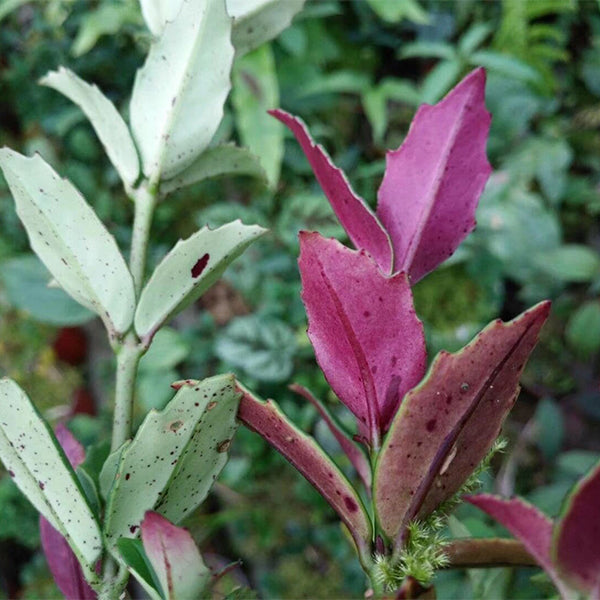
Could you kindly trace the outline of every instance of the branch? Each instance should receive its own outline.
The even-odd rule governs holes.
[[[468,538],[453,540],[444,547],[444,551],[449,560],[448,568],[485,568],[503,566],[540,566],[524,547],[522,543],[516,540],[499,538],[477,539]]]

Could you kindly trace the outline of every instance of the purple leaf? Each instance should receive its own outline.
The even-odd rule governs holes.
[[[592,471],[577,484],[569,497],[555,526],[554,546],[553,550],[556,562],[560,570],[581,589],[591,592],[600,590],[600,463]]]
[[[466,347],[453,355],[443,351],[438,354],[423,382],[406,396],[386,438],[376,466],[374,492],[378,517],[384,532],[398,544],[402,544],[405,530],[411,520],[425,517],[458,491],[468,477],[486,455],[499,433],[503,420],[515,401],[518,390],[518,381],[525,363],[537,340],[539,331],[549,313],[550,302],[544,301],[507,324],[497,320],[489,325]]]
[[[550,555],[551,549],[553,522],[534,506],[519,498],[505,499],[489,494],[480,494],[478,495],[465,497],[466,501],[476,506],[503,525],[512,535],[519,539],[530,553],[551,578],[563,598],[572,598],[572,593],[561,579],[557,572]]]
[[[334,239],[326,239],[316,233],[300,232],[300,266],[302,281],[302,295],[309,321],[308,334],[314,347],[317,360],[329,383],[342,402],[354,413],[372,445],[378,447],[381,434],[386,431],[405,393],[421,380],[425,368],[426,354],[423,328],[414,311],[411,291],[406,275],[402,273],[389,277],[384,276],[372,259],[363,251],[351,251]]]
[[[314,173],[339,220],[357,249],[363,249],[369,252],[384,272],[390,273],[392,265],[392,249],[388,235],[375,215],[362,198],[358,197],[352,189],[344,173],[334,165],[322,146],[315,144],[311,138],[306,126],[302,120],[281,110],[273,110],[268,112],[287,126],[292,132],[301,146],[312,168]]]
[[[314,439],[297,428],[280,410],[276,403],[271,400],[261,401],[238,383],[238,389],[243,393],[238,414],[238,418],[248,427],[259,434],[284,456],[317,490],[329,503],[341,518],[348,528],[362,557],[369,559],[369,550],[372,531],[370,519],[357,492],[331,459],[327,456]]]
[[[145,552],[160,582],[166,600],[172,600],[190,598],[200,598],[209,578],[210,574],[191,536],[188,531],[172,524],[167,519],[155,512],[147,511],[141,525],[141,538]]]
[[[346,432],[323,404],[309,390],[302,386],[297,384],[291,384],[290,389],[300,395],[311,403],[317,410],[347,456],[365,485],[366,489],[370,494],[372,478],[372,470],[368,459],[363,450],[350,438]]]
[[[475,209],[491,170],[486,155],[486,143],[490,122],[490,116],[484,105],[485,71],[481,67],[472,72],[435,106],[424,105],[419,108],[404,143],[398,150],[388,152],[384,178],[379,190],[377,215],[391,238],[394,251],[394,271],[408,271],[412,285],[450,256],[475,225]]]
[[[64,536],[55,529],[45,518],[40,516],[40,534],[42,547],[50,570],[58,587],[67,600],[95,600],[97,596],[85,579],[79,563]],[[83,447],[63,424],[59,424],[55,430],[56,437],[63,449],[71,465],[75,470],[85,459],[85,451]]]

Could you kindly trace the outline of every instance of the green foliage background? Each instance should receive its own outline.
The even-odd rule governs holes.
[[[479,205],[477,230],[442,269],[423,280],[415,289],[416,307],[426,326],[430,358],[441,348],[455,350],[495,316],[510,318],[542,297],[554,300],[553,313],[523,379],[523,393],[504,431],[510,443],[482,485],[505,494],[520,493],[553,515],[569,487],[600,455],[600,409],[598,361],[600,346],[600,5],[590,0],[505,0],[492,2],[416,0],[322,1],[312,1],[277,40],[245,57],[236,67],[228,111],[217,137],[247,144],[261,156],[269,183],[244,177],[208,180],[172,196],[158,207],[149,260],[155,264],[174,243],[205,224],[218,225],[237,218],[269,227],[272,233],[250,249],[227,271],[224,280],[162,333],[142,363],[138,388],[138,416],[168,401],[171,381],[231,370],[259,394],[272,397],[347,468],[328,432],[317,421],[315,411],[286,389],[292,381],[308,386],[344,420],[346,416],[316,366],[307,337],[296,262],[298,229],[314,229],[343,240],[343,235],[298,146],[264,110],[279,106],[302,117],[361,194],[373,204],[385,164],[385,151],[401,144],[418,104],[436,102],[470,69],[483,65],[488,71],[487,104],[493,118],[488,154],[495,171]],[[38,152],[83,192],[124,249],[128,249],[132,208],[90,127],[78,109],[36,80],[62,63],[98,86],[124,110],[136,68],[141,64],[149,40],[134,0],[4,0],[0,5],[0,142],[26,153]],[[222,587],[252,587],[261,598],[362,597],[364,581],[349,543],[324,500],[257,436],[242,429],[236,437],[232,457],[208,503],[187,522],[213,566],[241,558],[243,563]],[[75,392],[83,385],[97,398],[97,416],[76,415],[72,428],[86,444],[108,435],[111,358],[96,324],[56,290],[46,289],[47,275],[31,256],[5,183],[0,180],[0,370],[20,382],[52,421],[70,412]],[[5,598],[21,590],[27,599],[56,595],[37,550],[36,516],[6,477],[0,483],[0,582]],[[538,570],[497,569],[484,572],[443,572],[437,577],[438,598],[551,598],[553,590]],[[84,366],[66,366],[51,348],[60,326],[83,323],[90,346]],[[483,536],[503,533],[473,508],[461,506],[451,524],[451,534]]]

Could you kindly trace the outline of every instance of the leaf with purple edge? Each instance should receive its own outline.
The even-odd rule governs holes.
[[[274,110],[268,112],[287,126],[295,136],[302,148],[312,168],[314,173],[339,220],[357,249],[363,249],[370,253],[385,273],[390,273],[393,264],[391,243],[388,235],[376,216],[361,197],[356,195],[343,172],[333,164],[322,146],[315,144],[309,134],[306,126],[302,120],[281,110]]]
[[[398,150],[388,152],[385,173],[378,195],[377,215],[390,236],[394,251],[394,271],[409,272],[412,285],[450,256],[475,225],[475,210],[491,170],[485,151],[491,118],[484,104],[485,71],[480,68],[467,75],[442,101],[433,106],[424,105],[419,108],[404,143]]]
[[[306,308],[309,324],[308,332],[319,364],[332,388],[341,400],[356,416],[362,431],[376,447],[382,433],[387,430],[404,394],[420,381],[425,370],[426,352],[422,324],[415,314],[410,286],[407,277],[402,273],[389,277],[384,276],[375,263],[364,251],[352,251],[333,239],[326,239],[316,233],[301,232],[299,265],[302,279],[302,298]]]
[[[351,533],[361,557],[368,562],[372,532],[371,521],[360,497],[345,476],[312,437],[301,431],[283,414],[275,402],[271,400],[262,401],[238,383],[238,388],[242,393],[238,417],[246,426],[260,435],[285,457],[318,491],[339,515]]]
[[[40,536],[42,548],[48,565],[56,584],[67,600],[95,600],[97,596],[85,579],[80,564],[64,536],[53,527],[45,517],[40,516]],[[59,424],[55,430],[55,435],[71,465],[75,470],[85,459],[85,449],[63,424]]]
[[[560,571],[568,580],[573,582],[577,587],[590,593],[600,590],[600,462],[591,472],[578,482],[566,501],[555,526],[552,551],[554,559]]]
[[[209,579],[210,573],[203,560],[189,532],[183,528],[177,527],[156,512],[147,511],[141,525],[141,536],[144,550],[160,582],[165,600],[178,600],[199,598]]]
[[[363,449],[352,439],[341,425],[320,400],[319,400],[306,388],[298,384],[291,384],[289,388],[310,402],[316,409],[325,423],[352,464],[365,485],[365,489],[370,493],[372,480],[372,472],[370,463]]]
[[[384,532],[400,546],[409,521],[424,518],[457,492],[486,455],[499,433],[502,424],[518,393],[518,381],[525,363],[537,341],[538,334],[549,313],[550,302],[542,302],[508,323],[497,320],[488,325],[474,340],[457,353],[439,352],[422,383],[406,395],[386,437],[375,468],[374,494],[378,518]]]
[[[563,598],[573,598],[573,593],[561,579],[552,560],[551,551],[553,522],[535,506],[519,498],[506,499],[490,494],[479,494],[465,497],[466,501],[476,506],[503,525],[514,536],[521,541],[526,548],[550,577]]]

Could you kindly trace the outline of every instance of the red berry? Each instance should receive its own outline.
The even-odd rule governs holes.
[[[84,362],[87,354],[87,339],[82,327],[62,327],[59,332],[53,343],[53,348],[58,358],[68,364],[75,366],[79,365]]]

